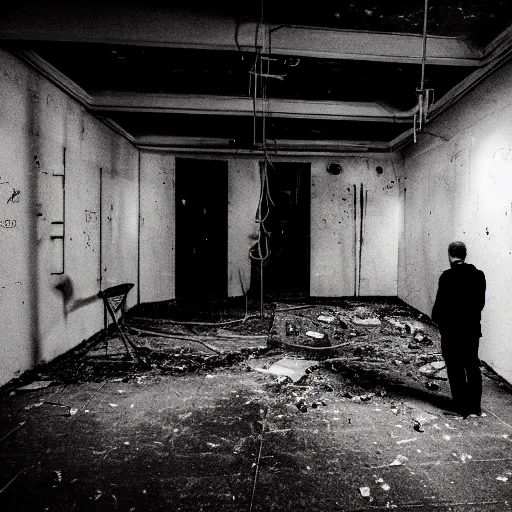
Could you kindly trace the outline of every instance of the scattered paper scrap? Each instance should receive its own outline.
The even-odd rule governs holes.
[[[408,458],[402,455],[398,455],[396,459],[391,463],[390,462],[389,466],[396,466],[403,465],[408,459]]]
[[[472,457],[472,456],[468,454],[463,454],[465,453],[461,454],[461,459],[463,463],[465,463],[473,458]]]
[[[435,361],[430,363],[429,363],[420,367],[419,372],[423,375],[430,378],[442,380],[447,380],[447,376],[446,369],[444,361]]]
[[[395,327],[399,329],[405,329],[405,324],[395,319],[390,317],[386,317],[385,320],[389,323]]]
[[[422,425],[427,424],[436,419],[437,419],[437,416],[428,413],[424,411],[422,411],[418,413],[414,415],[413,415],[412,419]]]
[[[360,487],[359,490],[362,496],[365,497],[370,497],[370,488],[365,486],[366,487]]]
[[[325,334],[314,331],[307,331],[306,334],[306,336],[317,339],[323,339],[325,336]]]
[[[496,480],[504,482],[507,482],[508,481],[508,477],[503,476],[500,476],[496,477]]]
[[[352,322],[357,325],[366,326],[372,326],[370,327],[382,325],[381,324],[381,322],[378,318],[374,317],[364,318],[360,318],[356,316],[352,317]]]
[[[334,316],[326,315],[321,315],[317,317],[317,320],[321,322],[330,324],[330,323],[334,322],[335,318]]]
[[[318,365],[318,361],[299,359],[293,359],[283,358],[270,366],[268,369],[262,368],[252,365],[250,366],[255,370],[264,373],[269,373],[275,375],[288,377],[294,382],[296,382],[303,378],[306,374],[308,369]]]
[[[22,391],[29,391],[47,388],[49,386],[54,382],[50,380],[41,380],[39,381],[35,381],[31,383],[21,387],[17,388],[17,390]]]
[[[43,402],[37,402],[39,403],[34,403],[29,405],[24,408],[25,410],[29,410],[33,408],[37,408],[43,405]]]

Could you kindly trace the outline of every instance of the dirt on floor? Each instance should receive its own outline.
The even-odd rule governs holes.
[[[174,510],[272,511],[381,510],[455,510],[470,512],[510,510],[508,481],[512,475],[510,386],[484,366],[484,414],[466,420],[450,414],[450,393],[439,350],[438,329],[425,316],[396,299],[276,299],[265,304],[262,317],[259,304],[225,300],[205,305],[169,303],[136,307],[124,318],[123,331],[135,348],[126,349],[118,333],[110,329],[107,337],[95,337],[49,364],[40,366],[8,384],[0,395],[1,465],[0,498],[5,510],[163,511]]]
[[[238,366],[243,370],[252,359],[261,360],[263,370],[284,357],[313,360],[324,370],[321,384],[313,373],[305,375],[300,385],[311,406],[316,398],[308,396],[308,389],[327,389],[353,400],[372,400],[393,390],[414,389],[417,394],[427,393],[445,397],[450,394],[440,350],[440,340],[438,330],[428,317],[398,299],[374,298],[315,299],[310,297],[277,297],[267,301],[262,308],[259,302],[238,298],[199,303],[172,301],[136,306],[125,316],[122,328],[130,343],[127,348],[113,326],[50,363],[40,365],[4,387],[7,391],[36,380],[58,383],[100,382],[115,378],[125,381],[162,375],[186,374],[191,372],[210,373],[227,367]],[[281,377],[275,383],[283,393],[290,383]]]

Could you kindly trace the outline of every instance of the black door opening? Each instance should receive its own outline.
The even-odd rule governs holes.
[[[309,163],[274,163],[268,167],[268,178],[270,195],[274,204],[270,209],[266,224],[271,233],[270,240],[270,247],[271,253],[264,269],[264,288],[266,293],[275,294],[309,294],[310,274],[310,183],[311,167]]]
[[[227,297],[227,219],[228,169],[227,162],[176,158],[176,298],[201,301]]]

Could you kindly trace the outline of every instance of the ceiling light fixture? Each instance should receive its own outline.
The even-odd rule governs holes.
[[[342,169],[341,165],[337,163],[332,163],[327,166],[327,170],[329,174],[334,175],[338,175],[341,173]]]

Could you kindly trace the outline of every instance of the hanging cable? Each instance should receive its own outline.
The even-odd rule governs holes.
[[[414,142],[416,142],[416,132],[422,130],[428,119],[428,110],[431,104],[431,97],[433,101],[433,89],[425,89],[425,75],[427,46],[427,32],[428,10],[428,0],[425,0],[424,7],[423,32],[422,58],[420,87],[416,91],[418,102],[418,110],[414,117]]]

